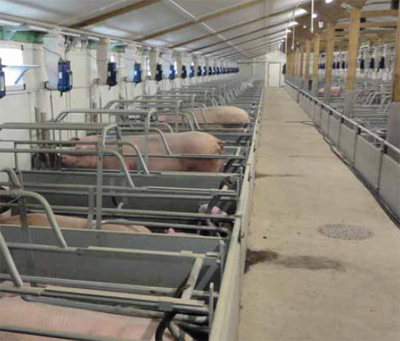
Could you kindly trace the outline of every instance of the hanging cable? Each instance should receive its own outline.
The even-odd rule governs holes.
[[[294,50],[295,44],[295,25],[293,25],[293,32],[292,41],[292,45],[291,49]]]
[[[59,53],[55,51],[51,50],[47,48],[41,44],[36,44],[44,50],[48,52],[56,55],[60,57],[60,59],[62,59],[62,55]]]
[[[316,0],[312,0],[311,3],[311,25],[310,32],[313,33],[314,31],[314,1]]]

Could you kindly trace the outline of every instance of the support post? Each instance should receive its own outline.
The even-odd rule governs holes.
[[[298,52],[297,48],[295,48],[294,53],[294,76],[297,77],[298,75]]]
[[[360,29],[361,9],[357,7],[352,7],[350,19],[349,39],[348,48],[347,60],[348,64],[347,70],[346,85],[346,92],[345,107],[344,114],[349,117],[351,116],[353,108],[355,97],[356,80],[357,64],[357,60],[359,44],[360,34]]]
[[[300,54],[299,71],[299,76],[303,78],[304,72],[304,48],[302,44],[300,47]]]
[[[334,54],[335,38],[335,32],[336,24],[334,23],[328,23],[327,43],[326,56],[325,79],[325,99],[328,103],[330,97],[332,84],[333,61]]]
[[[289,76],[291,76],[291,54],[288,52],[286,56],[286,74]]]
[[[299,74],[300,88],[303,89],[305,88],[305,84],[303,76],[304,76],[304,48],[302,44],[299,49]]]
[[[305,68],[305,72],[304,77],[306,85],[306,89],[308,90],[312,90],[309,87],[310,71],[310,67],[311,49],[311,42],[312,41],[308,40],[306,42],[306,51]]]
[[[388,134],[387,138],[389,142],[398,148],[400,148],[400,6],[399,9],[397,21],[396,46],[396,56],[393,74],[392,102],[390,107],[387,127],[388,129]],[[396,160],[400,163],[400,156],[396,154],[389,150],[389,154]]]
[[[320,43],[320,35],[316,33],[314,40],[313,62],[313,73],[312,92],[314,96],[316,96],[318,91],[319,71],[319,63]]]

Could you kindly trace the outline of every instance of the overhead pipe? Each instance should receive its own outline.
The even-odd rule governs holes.
[[[48,30],[59,30],[61,34],[66,35],[70,34],[75,37],[79,35],[83,37],[93,37],[101,39],[106,38],[129,44],[133,44],[137,46],[144,47],[156,47],[155,45],[142,43],[138,43],[133,40],[110,35],[103,34],[80,29],[73,29],[62,25],[52,24],[36,20],[28,19],[23,17],[0,13],[0,20],[10,21],[18,23],[32,25],[47,29]]]

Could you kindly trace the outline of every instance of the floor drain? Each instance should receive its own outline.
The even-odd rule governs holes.
[[[323,235],[327,237],[338,239],[347,240],[362,240],[370,238],[374,235],[370,230],[364,227],[348,225],[340,224],[327,224],[319,228],[319,232]]]

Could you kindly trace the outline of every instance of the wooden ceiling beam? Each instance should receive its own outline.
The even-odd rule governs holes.
[[[397,15],[397,10],[377,10],[373,11],[362,11],[361,13],[361,17],[364,18],[368,18],[387,17],[396,17]],[[340,19],[348,18],[349,17],[349,13],[345,12],[341,18]]]
[[[225,15],[231,14],[244,9],[250,8],[250,7],[264,3],[267,0],[252,0],[244,3],[221,10],[207,15],[202,16],[193,21],[186,22],[172,27],[166,28],[144,36],[138,39],[135,39],[139,42],[142,42],[146,40],[153,39],[163,35],[177,31],[186,28],[190,27],[202,22],[218,18]]]
[[[345,0],[342,2],[344,2],[354,7],[356,7],[360,9],[365,6],[365,5],[367,1],[368,0]]]
[[[397,21],[387,21],[383,22],[367,22],[361,23],[361,28],[369,28],[373,27],[378,28],[396,28],[397,26]],[[350,24],[351,23],[339,23],[337,26],[338,29],[345,29],[349,28]]]
[[[87,26],[94,25],[113,18],[124,14],[133,12],[148,6],[149,6],[160,2],[164,0],[145,0],[126,6],[98,16],[69,26],[74,29],[79,29]]]

